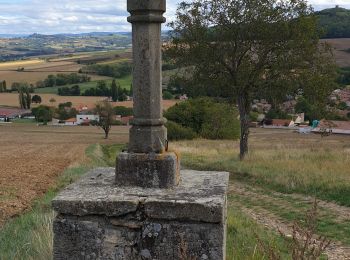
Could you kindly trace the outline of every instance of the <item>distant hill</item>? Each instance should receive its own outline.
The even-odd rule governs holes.
[[[316,13],[319,19],[319,24],[321,28],[322,28],[324,32],[324,36],[321,38],[350,38],[350,10],[336,6],[335,8],[327,9],[317,12]]]

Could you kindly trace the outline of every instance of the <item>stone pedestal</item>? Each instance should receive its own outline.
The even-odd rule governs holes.
[[[225,259],[226,221],[226,192],[229,177],[228,173],[220,172],[202,172],[186,170],[181,171],[181,181],[179,185],[171,189],[148,189],[140,187],[118,187],[114,184],[115,180],[115,168],[99,168],[92,171],[79,181],[62,191],[53,201],[53,206],[57,213],[54,223],[54,259],[125,259],[129,260],[154,259],[164,260],[179,259]]]

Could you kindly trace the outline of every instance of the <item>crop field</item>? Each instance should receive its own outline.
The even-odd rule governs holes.
[[[89,108],[94,108],[96,103],[106,99],[106,97],[102,97],[80,96],[61,96],[54,94],[39,94],[42,99],[42,103],[40,104],[56,107],[61,103],[72,102],[74,107],[82,107],[86,106]],[[17,93],[0,93],[0,106],[11,107],[19,107],[18,95]],[[123,102],[111,102],[112,106],[119,106],[132,107],[134,102],[130,101],[125,101]],[[174,105],[180,101],[174,100],[163,100],[163,108],[165,110]],[[56,102],[50,102],[53,98]],[[38,105],[33,104],[33,107],[38,106]]]
[[[325,41],[330,44],[331,44],[334,49],[334,53],[336,60],[338,66],[343,67],[350,67],[350,38],[343,38],[338,39],[329,39],[323,40],[321,41]]]
[[[13,82],[26,82],[30,84],[34,84],[40,80],[44,80],[48,75],[53,74],[63,73],[64,74],[77,73],[82,66],[76,63],[64,61],[58,62],[48,62],[40,60],[33,60],[35,61],[12,62],[0,63],[0,80],[6,80],[8,86],[10,87]],[[89,75],[94,80],[101,80],[110,79],[109,77],[105,77],[96,75]],[[24,69],[24,71],[16,71],[19,67]]]
[[[41,126],[39,127],[34,124],[13,124],[11,125],[0,125],[0,132],[1,134],[0,143],[0,226],[7,219],[16,216],[25,210],[29,208],[34,199],[44,194],[50,186],[54,184],[58,176],[65,168],[74,166],[85,161],[85,150],[89,145],[98,143],[103,144],[111,144],[126,143],[128,136],[128,127],[113,127],[108,140],[103,139],[103,131],[95,127],[59,127]]]
[[[75,85],[79,85],[82,94],[87,89],[96,87],[98,80],[105,80],[108,87],[112,83],[112,79],[109,77],[107,77],[94,75],[91,77],[95,80],[89,82],[81,83],[77,84],[65,85],[65,87],[71,87]],[[131,85],[132,79],[131,74],[127,76],[122,78],[116,79],[117,83],[120,84],[121,88],[125,88],[125,89],[129,90]],[[35,93],[58,94],[58,89],[63,86],[58,86],[56,87],[39,88],[35,89]]]

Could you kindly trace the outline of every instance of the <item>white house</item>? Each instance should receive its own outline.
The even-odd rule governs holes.
[[[88,114],[78,114],[76,117],[77,125],[80,125],[84,123],[88,123],[92,121],[99,121],[99,117],[98,115]]]

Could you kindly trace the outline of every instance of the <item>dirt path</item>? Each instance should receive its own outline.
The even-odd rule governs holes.
[[[249,216],[257,222],[267,228],[278,232],[278,230],[291,237],[292,231],[292,221],[288,214],[297,218],[304,214],[307,208],[311,206],[315,198],[294,194],[284,194],[255,187],[236,181],[230,185],[229,199],[231,206],[238,207],[244,213]],[[318,205],[319,219],[324,221],[330,218],[335,222],[334,228],[342,229],[342,225],[348,225],[350,222],[350,208],[341,206],[331,202],[319,201]],[[332,237],[327,236],[327,232],[325,230],[323,234],[333,242],[326,252],[329,260],[350,260],[350,247],[348,243],[343,243],[338,241]],[[342,240],[348,241],[350,234],[345,234]]]

